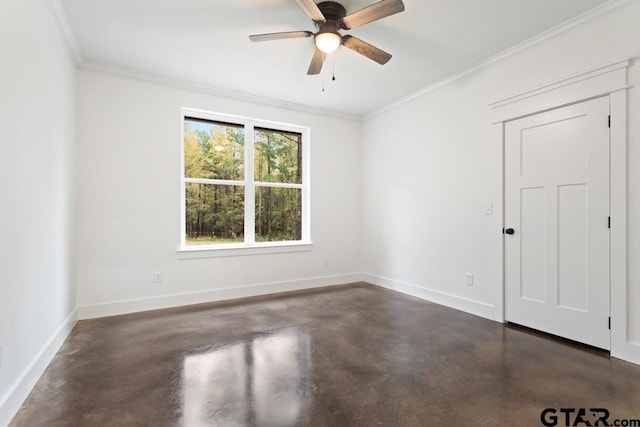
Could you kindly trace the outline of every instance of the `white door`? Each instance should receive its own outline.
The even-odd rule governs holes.
[[[505,123],[505,251],[506,315],[508,321],[604,349],[610,349],[609,212],[609,98],[603,97]]]

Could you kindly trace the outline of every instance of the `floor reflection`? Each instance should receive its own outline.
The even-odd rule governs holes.
[[[305,409],[311,363],[310,358],[310,339],[308,334],[295,330],[287,330],[211,351],[186,357],[183,364],[183,421],[186,426],[220,425],[229,426],[240,426],[252,424],[263,425],[294,425]]]

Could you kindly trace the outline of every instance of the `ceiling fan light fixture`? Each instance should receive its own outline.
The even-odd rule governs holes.
[[[342,38],[338,33],[334,32],[323,32],[316,35],[314,40],[317,47],[319,49],[323,52],[328,54],[336,51],[340,46],[342,42]]]

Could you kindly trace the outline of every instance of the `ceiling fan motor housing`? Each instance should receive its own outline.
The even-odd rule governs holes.
[[[327,1],[316,4],[324,16],[326,20],[325,22],[318,21],[314,21],[320,32],[337,32],[340,28],[344,28],[342,25],[342,21],[346,14],[346,10],[344,6],[339,3],[331,1]]]

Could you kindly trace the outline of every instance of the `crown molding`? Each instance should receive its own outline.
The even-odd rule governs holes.
[[[66,47],[76,65],[82,64],[83,60],[83,56],[78,44],[77,40],[68,20],[65,10],[60,0],[44,0],[45,3],[51,14]]]
[[[298,112],[320,115],[335,118],[360,122],[363,117],[346,113],[318,108],[271,98],[258,96],[208,85],[201,84],[146,72],[142,72],[87,62],[84,62],[78,65],[79,70],[103,74],[160,85],[207,94],[220,97]]]
[[[632,1],[633,0],[611,0],[607,2],[545,31],[494,55],[460,72],[448,76],[437,82],[387,105],[384,107],[366,114],[361,118],[365,121],[429,93],[455,82],[484,69],[493,64],[515,55],[520,52],[532,47],[569,30],[577,26],[590,21]]]

